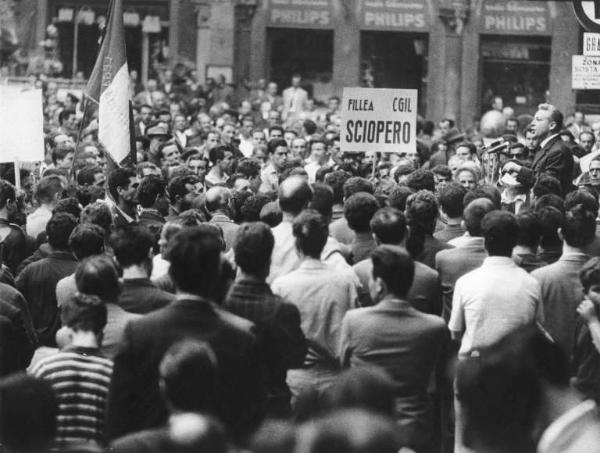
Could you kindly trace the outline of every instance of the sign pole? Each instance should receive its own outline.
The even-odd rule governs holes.
[[[21,190],[20,166],[19,158],[15,157],[14,162],[14,166],[15,186],[17,190]]]

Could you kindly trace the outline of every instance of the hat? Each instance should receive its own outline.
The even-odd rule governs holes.
[[[162,125],[158,125],[150,127],[149,127],[146,132],[147,137],[159,136],[163,136],[170,137],[171,135],[167,127],[166,127]]]
[[[461,141],[463,141],[465,137],[465,135],[455,128],[452,128],[441,138],[449,144]]]

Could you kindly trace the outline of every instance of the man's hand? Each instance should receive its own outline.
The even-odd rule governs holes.
[[[510,161],[505,164],[503,168],[503,172],[510,173],[514,172],[517,173],[520,171],[521,167],[521,165],[520,165],[515,162]]]
[[[578,307],[577,310],[578,314],[584,319],[587,324],[589,324],[595,321],[597,322],[598,320],[594,303],[588,299],[584,299]]]

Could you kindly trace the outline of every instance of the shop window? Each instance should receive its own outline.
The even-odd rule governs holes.
[[[270,70],[270,79],[278,83],[281,90],[289,86],[293,73],[299,73],[303,80],[302,85],[308,91],[310,96],[324,101],[333,91],[332,79],[333,63],[333,31],[328,30],[296,29],[269,29],[268,34]]]
[[[482,36],[481,41],[481,114],[489,110],[494,97],[499,96],[503,99],[504,105],[512,107],[517,115],[524,114],[529,114],[536,109],[537,105],[546,101],[549,84],[551,45],[551,38],[537,37],[508,37]]]
[[[402,88],[419,90],[419,113],[425,114],[427,66],[427,35],[422,34],[391,32],[375,32],[367,31],[361,33],[361,77],[362,85],[380,88]]]

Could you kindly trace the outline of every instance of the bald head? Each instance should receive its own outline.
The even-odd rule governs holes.
[[[205,197],[205,203],[206,207],[209,212],[214,212],[218,210],[223,210],[228,208],[229,201],[231,198],[231,193],[228,188],[224,187],[213,187],[206,192]]]
[[[465,226],[470,236],[482,236],[481,223],[486,214],[496,209],[492,201],[487,198],[479,198],[470,202],[466,207],[463,214]]]
[[[295,216],[299,214],[302,210],[306,208],[312,199],[312,191],[308,183],[305,178],[298,176],[290,176],[281,183],[279,189],[279,204],[282,212]]]

